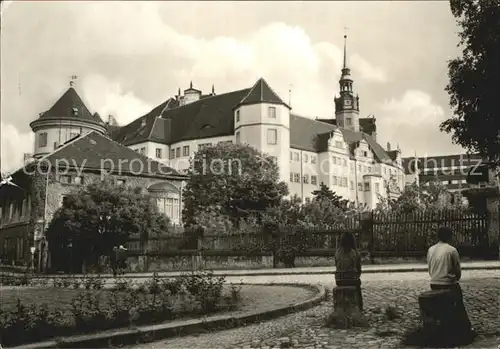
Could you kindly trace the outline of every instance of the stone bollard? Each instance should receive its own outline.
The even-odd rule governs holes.
[[[352,286],[340,286],[333,288],[333,303],[335,311],[341,311],[351,313],[354,311],[359,311],[357,304],[357,296],[356,287]]]
[[[333,312],[328,321],[336,328],[347,328],[359,326],[366,326],[366,320],[358,307],[358,294],[355,286],[338,286],[333,289],[332,297],[333,305]]]
[[[418,299],[422,324],[422,333],[421,337],[425,337],[426,341],[425,345],[451,346],[460,345],[465,345],[470,343],[472,339],[469,334],[464,330],[469,330],[468,323],[463,323],[468,320],[463,318],[460,308],[457,305],[457,301],[452,290],[431,290],[420,294]]]

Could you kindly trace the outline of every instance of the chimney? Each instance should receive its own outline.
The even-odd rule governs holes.
[[[390,142],[387,142],[387,151],[390,151],[391,150],[391,146]]]

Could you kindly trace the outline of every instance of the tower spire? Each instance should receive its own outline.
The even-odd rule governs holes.
[[[345,31],[344,36],[344,45],[343,62],[343,69],[347,69],[347,27],[345,27],[344,30]]]

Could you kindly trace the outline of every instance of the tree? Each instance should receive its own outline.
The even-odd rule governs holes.
[[[450,0],[451,11],[461,29],[459,45],[462,49],[462,56],[452,60],[448,63],[449,73],[449,83],[446,87],[454,115],[443,122],[440,126],[441,131],[452,134],[453,141],[472,152],[476,152],[498,166],[500,159],[500,119],[498,115],[500,108],[500,100],[498,92],[500,81],[500,0]]]
[[[92,264],[96,263],[99,256],[109,255],[114,246],[124,245],[130,237],[138,237],[141,241],[145,241],[151,236],[163,234],[168,231],[170,223],[168,217],[158,211],[157,207],[148,195],[141,193],[141,188],[133,188],[112,185],[114,184],[107,180],[102,182],[100,181],[84,186],[75,193],[66,197],[61,208],[57,210],[48,227],[47,236],[51,248],[65,249],[69,247],[86,262]]]
[[[434,180],[420,186],[415,183],[407,184],[397,199],[383,198],[379,198],[379,203],[377,204],[376,211],[383,212],[393,212],[406,214],[426,210],[460,209],[467,208],[464,204],[460,193],[450,193],[444,185],[439,180]]]
[[[344,199],[333,191],[325,184],[323,182],[320,184],[320,188],[311,193],[315,196],[313,200],[320,201],[325,200],[325,199],[330,201],[337,207],[345,209],[349,206],[350,203],[349,200]]]
[[[279,182],[279,176],[278,167],[271,157],[248,145],[219,144],[199,150],[191,161],[189,176],[183,195],[184,201],[183,220],[187,228],[197,224],[196,219],[199,214],[207,210],[214,210],[230,217],[237,223],[240,219],[254,213],[264,212],[267,208],[279,204],[283,196],[288,195],[288,188],[285,182]]]

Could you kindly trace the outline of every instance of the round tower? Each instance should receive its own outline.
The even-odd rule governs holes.
[[[246,96],[238,103],[234,109],[234,116],[235,142],[250,145],[262,152],[272,156],[279,166],[280,181],[288,182],[290,173],[289,153],[290,141],[290,113],[291,107],[284,103],[281,99],[270,87],[264,79],[260,78],[254,85]]]
[[[69,88],[49,110],[39,114],[39,118],[29,124],[35,135],[35,141],[33,155],[34,158],[38,158],[50,153],[66,142],[80,135],[91,131],[95,131],[106,135],[106,126],[97,114],[91,114],[74,88],[72,80]]]

